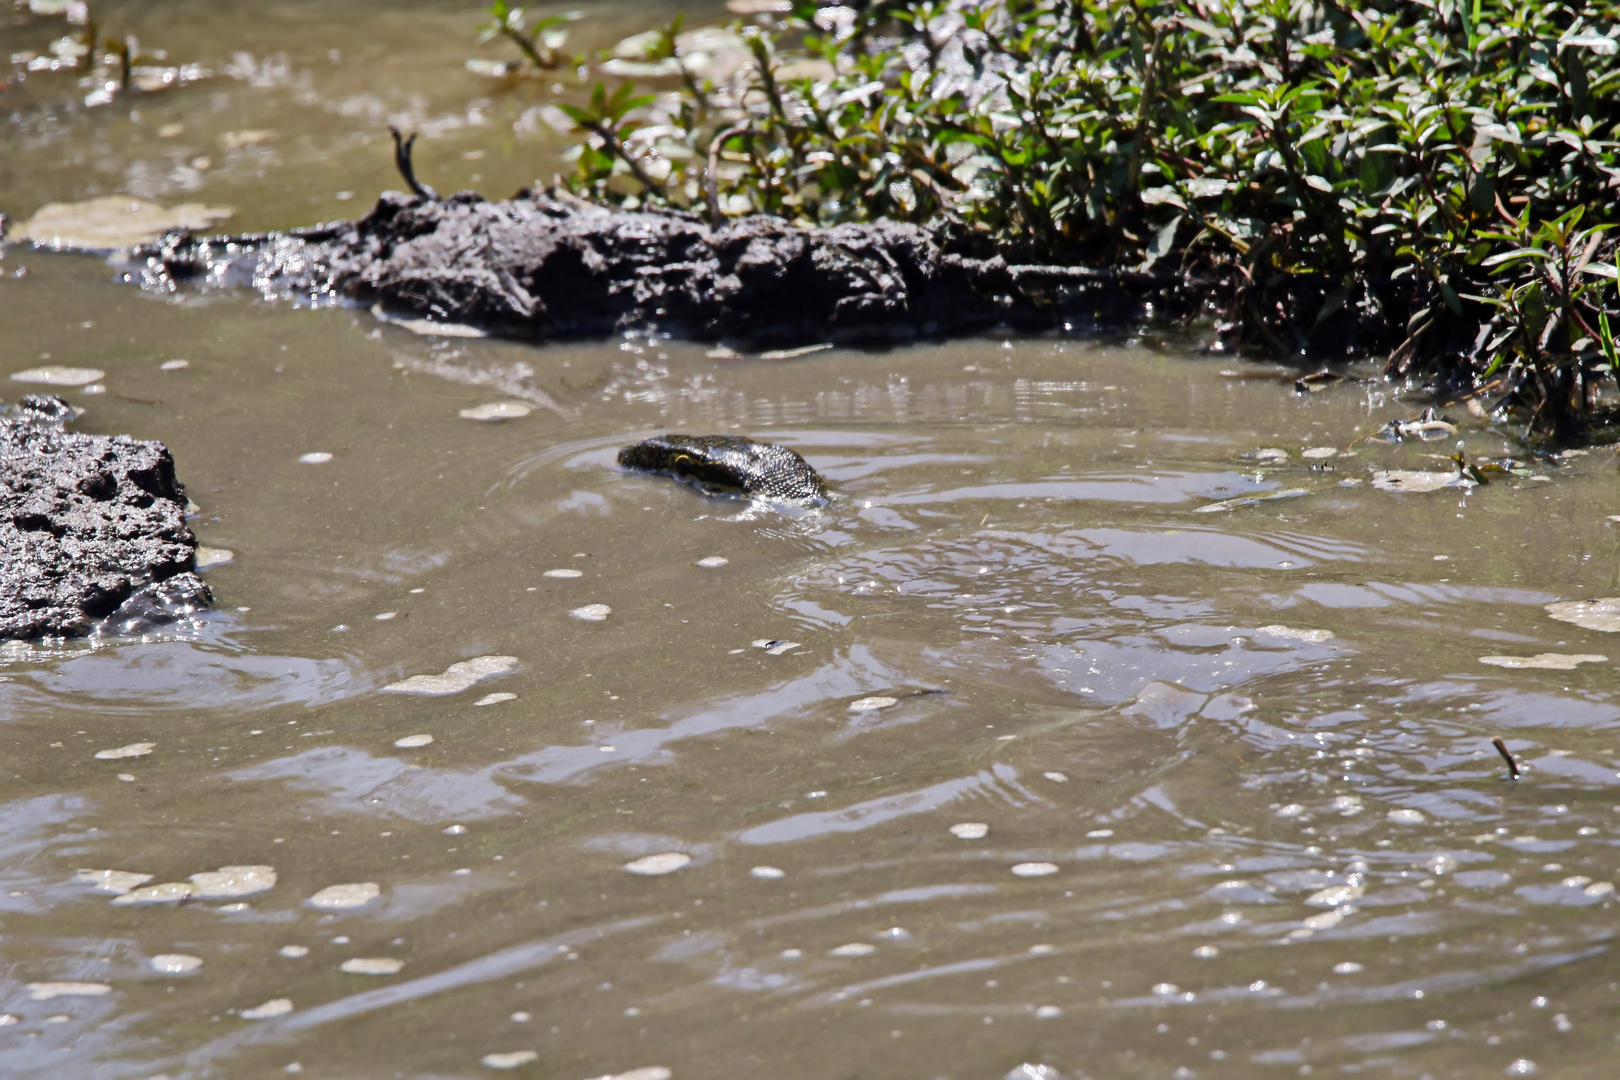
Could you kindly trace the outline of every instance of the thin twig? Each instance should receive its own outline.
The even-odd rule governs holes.
[[[440,197],[435,190],[419,181],[415,174],[412,158],[413,147],[418,134],[414,132],[407,138],[403,137],[398,128],[390,124],[389,129],[394,142],[396,167],[412,192],[420,198],[434,202],[440,201]]]
[[[1521,775],[1519,768],[1513,756],[1507,747],[1503,739],[1495,736],[1492,740],[1492,744],[1508,766],[1510,779],[1517,781]]]
[[[719,156],[725,142],[734,137],[747,133],[749,129],[749,122],[745,120],[732,125],[717,134],[711,139],[708,149],[705,173],[705,188],[710,217],[710,226],[717,227],[723,222],[719,200],[717,169]]]

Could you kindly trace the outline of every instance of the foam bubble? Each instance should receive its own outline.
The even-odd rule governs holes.
[[[537,1060],[538,1054],[531,1050],[518,1051],[487,1054],[480,1059],[482,1065],[490,1068],[505,1070],[514,1069]]]
[[[364,906],[376,900],[380,895],[380,888],[375,882],[364,882],[333,885],[321,889],[307,901],[312,907],[328,910],[352,909]]]
[[[434,735],[422,733],[403,737],[394,741],[394,747],[409,749],[427,746],[434,742]]]
[[[1045,1005],[1038,1007],[1035,1011],[1035,1017],[1043,1019],[1049,1019],[1058,1017],[1062,1015],[1062,1011],[1060,1007],[1049,1005]]]
[[[590,604],[569,611],[570,615],[577,619],[590,622],[598,622],[605,621],[611,613],[611,608],[604,604]]]
[[[156,744],[149,742],[127,744],[121,747],[98,751],[93,755],[97,760],[116,760],[147,756],[153,752]]]
[[[1540,669],[1566,671],[1575,669],[1579,664],[1606,662],[1608,658],[1602,655],[1590,654],[1571,654],[1541,653],[1529,657],[1505,655],[1495,655],[1479,657],[1479,663],[1510,669]]]
[[[516,699],[517,695],[513,693],[505,692],[496,692],[485,695],[473,703],[475,706],[480,707],[492,705]]]
[[[214,899],[249,895],[270,890],[277,882],[277,873],[273,867],[266,865],[236,865],[222,867],[215,871],[205,872],[191,875],[194,897],[201,899]]]
[[[859,957],[871,955],[876,952],[876,947],[870,943],[854,942],[838,946],[830,950],[830,955],[841,957]]]
[[[675,872],[693,861],[690,855],[680,852],[664,852],[641,857],[625,864],[624,869],[634,874],[645,876],[659,876]]]
[[[544,572],[542,576],[549,578],[560,579],[575,579],[583,577],[583,572],[579,570],[570,568],[556,568]]]
[[[609,1074],[593,1078],[591,1080],[670,1080],[672,1073],[670,1069],[660,1066],[651,1066],[633,1069],[625,1073]]]
[[[1212,959],[1216,957],[1220,954],[1219,948],[1213,945],[1203,945],[1193,950],[1193,955],[1198,958],[1203,959]]]
[[[297,459],[301,463],[315,465],[329,463],[333,458],[333,454],[326,452],[310,452],[302,455]]]
[[[1546,604],[1545,609],[1551,618],[1576,625],[1582,628],[1602,632],[1620,632],[1620,598],[1608,597],[1581,601],[1565,601]]]
[[[76,872],[75,880],[83,883],[90,884],[98,890],[118,894],[126,893],[152,879],[154,875],[127,871],[81,869]]]
[[[1279,624],[1258,627],[1256,633],[1314,644],[1320,644],[1333,639],[1334,635],[1331,631],[1316,629],[1301,629]]]
[[[137,888],[114,897],[111,903],[121,905],[140,905],[162,903],[176,903],[190,898],[194,892],[191,883],[171,882]]]
[[[898,704],[898,699],[886,696],[871,696],[859,699],[850,703],[849,707],[850,711],[869,711],[887,708]]]
[[[37,1001],[43,1001],[65,996],[100,996],[109,993],[112,989],[109,984],[92,982],[62,981],[60,982],[40,982],[27,984],[31,999]]]
[[[440,675],[418,675],[384,686],[381,692],[410,694],[424,696],[443,696],[461,692],[486,679],[511,672],[519,665],[518,657],[488,654],[452,664]]]
[[[710,556],[698,559],[696,565],[700,567],[713,569],[722,567],[729,564],[728,558],[717,556]]]
[[[1333,973],[1342,975],[1359,973],[1364,970],[1364,965],[1358,962],[1350,961],[1336,963],[1332,969]]]
[[[184,359],[173,359],[164,362],[159,365],[161,371],[173,371],[180,370],[190,367],[189,361]]]
[[[244,1019],[254,1020],[271,1018],[289,1013],[294,1009],[292,1002],[285,998],[270,999],[259,1006],[244,1010],[239,1015]]]
[[[1015,876],[1024,877],[1037,877],[1046,876],[1057,873],[1059,868],[1056,864],[1045,862],[1027,862],[1014,865],[1010,870]]]
[[[193,971],[203,966],[203,960],[197,957],[184,954],[162,954],[151,957],[149,963],[153,970],[163,974],[185,974]]]
[[[525,403],[513,401],[505,401],[484,404],[460,410],[458,415],[469,420],[491,422],[521,418],[526,416],[533,411],[533,407]]]
[[[396,974],[404,967],[403,961],[393,958],[352,958],[340,964],[340,970],[346,973],[379,976]]]
[[[287,945],[280,948],[278,952],[282,957],[291,958],[301,958],[308,955],[310,950],[307,946],[297,945]]]
[[[979,822],[965,822],[952,825],[949,830],[956,837],[966,840],[975,840],[984,838],[988,834],[989,828],[988,824]]]
[[[756,878],[771,880],[780,879],[786,877],[785,872],[779,868],[771,866],[755,866],[750,871],[750,875]]]
[[[54,365],[48,365],[14,372],[10,377],[12,381],[56,386],[75,387],[83,386],[97,382],[105,377],[105,372],[99,369]]]
[[[1399,824],[1423,824],[1426,820],[1425,816],[1419,811],[1411,809],[1396,809],[1388,812],[1386,816],[1389,821]]]
[[[1347,885],[1329,886],[1314,893],[1304,901],[1307,905],[1320,907],[1335,908],[1349,903],[1363,895],[1364,887],[1360,885]]]

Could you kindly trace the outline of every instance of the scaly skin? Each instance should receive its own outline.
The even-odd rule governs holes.
[[[829,495],[822,479],[796,452],[779,445],[758,443],[739,436],[664,434],[620,450],[618,464],[628,469],[664,474],[689,483],[710,494],[737,494],[783,502],[804,503],[825,501]]]

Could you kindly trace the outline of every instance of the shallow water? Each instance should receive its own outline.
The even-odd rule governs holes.
[[[99,260],[7,250],[0,296],[6,371],[52,362],[104,369],[106,393],[67,389],[84,429],[162,439],[175,451],[202,543],[235,555],[207,572],[220,610],[196,631],[159,640],[4,648],[0,676],[0,1072],[9,1077],[473,1077],[497,1072],[570,1080],[662,1067],[677,1077],[1002,1077],[1026,1062],[1065,1077],[1614,1076],[1620,736],[1611,636],[1550,619],[1543,605],[1618,592],[1620,485],[1612,452],[1548,461],[1474,491],[1386,492],[1369,484],[1374,467],[1443,470],[1456,441],[1395,445],[1363,439],[1421,406],[1359,382],[1303,397],[1267,368],[1119,342],[990,339],[874,353],[833,350],[786,362],[710,358],[701,346],[639,340],[555,347],[419,338],[354,310],[289,311],[241,295],[160,300],[118,285]],[[617,447],[664,430],[750,433],[798,448],[839,494],[826,510],[789,515],[616,470]],[[309,193],[390,182],[371,156],[281,147],[262,181],[208,175],[189,199],[267,201],[232,224],[276,226],[343,211]],[[64,113],[47,154],[19,163],[20,123],[3,130],[7,210],[121,190],[59,164],[70,153],[134,161],[92,114]],[[410,63],[460,64],[473,20],[462,7],[343,7],[402,53],[370,92],[408,97]],[[311,71],[335,32],[314,7],[278,5],[202,37],[269,37]],[[165,99],[186,124],[258,125],[281,91],[233,84]],[[81,869],[152,875],[117,888],[187,884],[192,900],[124,903]],[[1471,458],[1502,455],[1510,441],[1454,408]],[[1481,656],[1607,656],[1567,671],[1483,665]],[[533,410],[497,423],[460,414],[508,400]],[[464,108],[469,90],[447,79],[428,111]],[[1510,783],[1491,737],[1504,737],[1526,772]]]

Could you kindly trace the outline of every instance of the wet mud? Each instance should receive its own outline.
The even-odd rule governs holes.
[[[27,395],[8,413],[0,416],[0,638],[19,639],[137,633],[190,617],[210,604],[209,589],[194,573],[196,540],[186,523],[186,497],[169,450],[159,442],[66,431],[74,409],[60,396]]]
[[[276,234],[209,238],[179,230],[133,253],[127,279],[161,292],[186,284],[256,288],[269,298],[373,304],[387,315],[473,327],[503,336],[542,340],[591,338],[636,331],[755,348],[823,343],[888,343],[975,333],[992,327],[1096,329],[1128,326],[1172,281],[1143,273],[1015,264],[971,236],[887,221],[808,230],[768,216],[752,216],[713,228],[694,215],[676,211],[616,212],[562,194],[525,191],[499,203],[469,192],[443,200],[389,192],[361,219]]]

